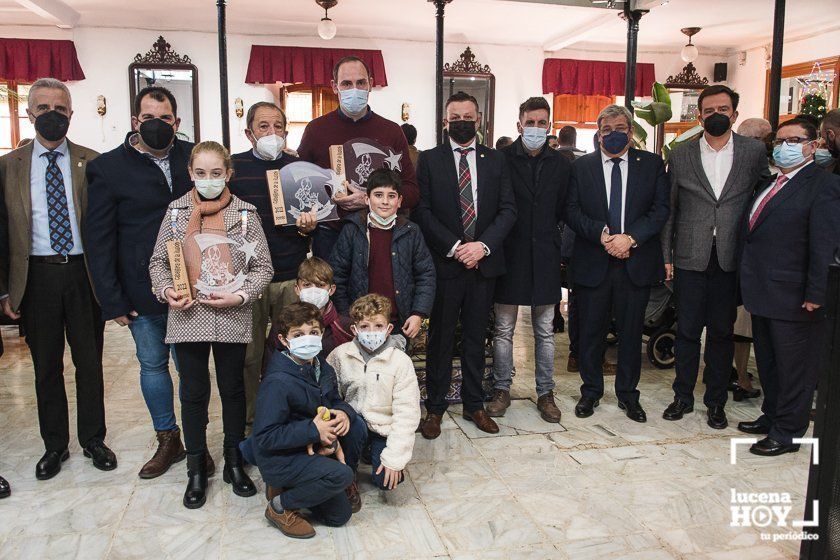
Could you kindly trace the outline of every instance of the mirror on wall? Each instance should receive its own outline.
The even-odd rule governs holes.
[[[170,45],[161,35],[145,55],[137,54],[129,67],[130,101],[132,116],[134,116],[134,98],[139,91],[148,86],[156,85],[165,87],[173,93],[177,103],[177,115],[181,120],[178,132],[179,138],[192,142],[200,142],[200,130],[198,86],[198,70],[187,55],[182,56],[172,50]]]
[[[837,76],[840,72],[840,56],[834,56],[786,66],[782,67],[779,106],[779,115],[780,121],[785,121],[802,112],[813,111],[816,106],[822,105],[827,112],[838,107],[838,93],[840,89],[840,81]],[[767,70],[765,101],[765,118],[769,111],[769,70]]]
[[[462,91],[475,97],[478,102],[481,119],[477,132],[478,142],[493,148],[494,97],[495,89],[495,77],[491,72],[489,66],[480,64],[468,46],[455,63],[444,65],[443,80],[443,88],[444,100],[453,94]],[[444,114],[439,116],[442,120],[446,117],[444,106]]]

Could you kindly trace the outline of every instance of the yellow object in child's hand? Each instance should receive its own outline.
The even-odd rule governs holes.
[[[329,421],[331,418],[331,414],[330,410],[326,407],[320,405],[317,409],[317,414],[322,417],[323,421]]]

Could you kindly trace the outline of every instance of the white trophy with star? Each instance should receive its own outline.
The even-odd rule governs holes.
[[[395,152],[391,147],[383,145],[375,140],[368,138],[358,138],[346,142],[342,145],[334,145],[330,147],[331,166],[334,172],[346,182],[345,184],[351,192],[366,192],[365,185],[370,174],[376,169],[385,168],[401,173],[401,166],[402,152]]]
[[[318,222],[335,221],[339,219],[336,205],[332,200],[334,193],[342,189],[343,178],[330,169],[324,169],[311,163],[299,161],[285,166],[281,169],[267,171],[269,191],[273,209],[274,223],[279,226],[294,225],[301,214],[314,211]]]

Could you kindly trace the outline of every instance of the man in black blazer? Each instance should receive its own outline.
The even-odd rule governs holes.
[[[619,338],[618,359],[615,387],[619,405],[633,421],[646,422],[646,414],[639,402],[638,384],[641,367],[641,343],[645,312],[651,285],[663,279],[664,268],[659,235],[669,215],[668,186],[662,159],[654,154],[630,148],[633,134],[632,116],[625,107],[610,104],[599,115],[597,121],[600,139],[600,150],[578,158],[574,163],[574,173],[568,196],[567,223],[576,234],[574,249],[570,264],[580,312],[580,372],[583,382],[580,399],[574,410],[578,417],[590,417],[604,392],[602,363],[608,326],[613,311]]]
[[[773,156],[780,173],[760,188],[741,224],[744,242],[740,268],[740,286],[745,307],[752,315],[753,340],[758,371],[765,394],[761,415],[756,421],[739,423],[738,429],[743,432],[768,436],[749,448],[753,454],[769,456],[798,451],[799,447],[791,439],[802,437],[806,432],[825,339],[825,306],[828,268],[840,240],[840,178],[822,170],[813,161],[817,136],[815,127],[805,119],[793,119],[782,124],[777,131]]]
[[[446,102],[448,140],[438,147],[421,153],[418,174],[421,200],[411,217],[419,224],[431,251],[437,271],[437,287],[431,316],[427,358],[427,416],[421,427],[421,433],[427,440],[440,436],[440,424],[447,407],[446,397],[450,384],[457,322],[461,323],[461,363],[463,379],[461,391],[464,418],[473,421],[479,429],[489,433],[498,433],[498,427],[485,411],[483,404],[482,378],[484,370],[484,349],[496,278],[505,273],[504,240],[516,221],[516,208],[504,155],[477,143],[478,104],[474,97],[459,91]]]
[[[89,268],[95,294],[102,309],[102,318],[130,328],[134,340],[140,368],[140,384],[159,442],[158,451],[139,473],[141,478],[153,478],[164,473],[172,463],[185,457],[174,411],[172,382],[168,366],[171,349],[164,343],[168,308],[157,300],[152,292],[148,266],[157,236],[169,203],[187,193],[193,185],[188,173],[188,161],[193,145],[176,138],[178,124],[176,100],[166,88],[151,86],[140,91],[135,100],[133,128],[122,145],[102,155],[87,166],[89,200],[85,238]]]

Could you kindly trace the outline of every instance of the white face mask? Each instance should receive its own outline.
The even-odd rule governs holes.
[[[546,141],[548,130],[540,127],[523,127],[522,139],[525,147],[529,150],[538,150],[542,148]]]
[[[374,221],[379,225],[384,228],[389,228],[393,224],[397,217],[397,214],[395,213],[388,217],[384,218],[371,209],[369,214]]]
[[[328,290],[316,287],[308,287],[300,290],[300,294],[299,297],[301,302],[309,303],[321,309],[326,306],[329,301],[329,294]]]
[[[339,91],[339,102],[342,109],[349,115],[360,115],[368,105],[369,94],[368,90],[354,89],[342,90]]]
[[[377,331],[357,332],[356,335],[360,344],[370,351],[373,352],[384,344],[388,336],[388,330],[383,331]]]
[[[215,199],[221,194],[225,187],[227,181],[223,178],[218,178],[216,179],[195,179],[194,182],[196,189],[201,196],[206,199]]]
[[[257,140],[255,150],[262,159],[269,161],[275,160],[282,152],[285,147],[285,138],[275,134],[262,137]]]

